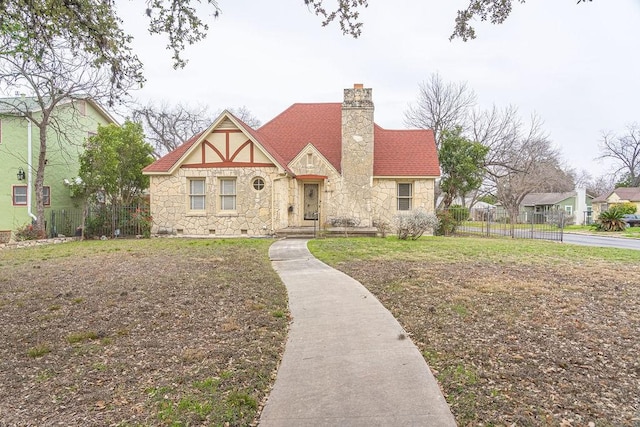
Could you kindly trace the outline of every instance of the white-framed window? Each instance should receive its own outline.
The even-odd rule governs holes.
[[[236,211],[236,178],[220,178],[220,210],[225,211]]]
[[[27,185],[17,185],[13,186],[12,197],[12,201],[14,206],[27,206]],[[51,205],[51,193],[50,186],[43,186],[43,203],[46,207]]]
[[[259,191],[263,190],[265,186],[265,182],[263,178],[259,177],[255,177],[252,183],[253,188],[258,191]]]
[[[27,206],[27,185],[20,185],[18,186],[13,186],[12,196],[13,206]]]
[[[412,209],[412,196],[413,198],[412,183],[397,183],[397,211],[407,211]]]
[[[572,215],[573,209],[573,207],[569,205],[567,205],[564,207],[567,214]]]
[[[205,179],[201,178],[190,178],[189,181],[189,209],[192,211],[200,211],[205,210],[206,195],[205,194]]]

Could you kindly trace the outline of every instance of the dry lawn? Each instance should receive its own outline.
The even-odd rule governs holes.
[[[267,394],[284,346],[288,314],[285,288],[271,267],[267,253],[271,241],[154,239],[86,242],[0,251],[0,425],[100,425],[249,425],[253,423]]]
[[[365,240],[325,240],[312,242],[312,249],[322,258],[363,283],[399,320],[419,347],[437,377],[459,425],[540,426],[640,426],[640,254],[629,251],[580,247],[547,242],[453,238],[428,238],[415,242],[401,242],[390,238],[383,244]]]

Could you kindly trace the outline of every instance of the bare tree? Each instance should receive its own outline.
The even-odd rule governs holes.
[[[624,181],[629,187],[636,187],[640,186],[640,125],[637,123],[627,125],[625,134],[620,135],[610,132],[603,133],[600,146],[600,154],[599,159],[612,159],[615,169],[613,173],[617,180]]]
[[[147,141],[154,147],[154,157],[158,158],[175,149],[184,142],[210,125],[210,115],[206,106],[191,107],[183,104],[172,106],[164,103],[159,106],[151,103],[133,110],[133,119],[143,125]]]
[[[38,58],[32,58],[30,50],[19,54],[0,54],[0,91],[8,92],[9,88],[25,95],[18,98],[5,98],[0,101],[0,107],[8,113],[23,117],[39,131],[38,160],[34,168],[36,172],[35,184],[36,208],[35,229],[42,237],[44,234],[44,207],[43,188],[49,143],[48,136],[55,131],[61,145],[72,143],[66,136],[78,113],[75,102],[82,99],[107,100],[117,99],[125,93],[133,82],[122,80],[114,87],[109,66],[96,60],[96,57],[76,48],[73,44],[60,39],[54,39],[47,49],[38,52]],[[5,35],[1,38],[7,46],[11,44],[10,35]]]
[[[451,83],[444,82],[439,73],[432,73],[428,79],[420,83],[418,98],[415,105],[411,105],[406,109],[404,123],[411,128],[433,129],[437,147],[440,147],[440,133],[446,129],[452,130],[459,125],[465,131],[468,127],[468,120],[469,114],[476,102],[476,94],[465,82]]]
[[[236,108],[231,107],[226,109],[230,112],[236,117],[242,121],[246,124],[255,129],[261,126],[261,121],[245,106],[240,107]]]
[[[495,119],[482,127],[480,122],[476,124],[476,129],[485,129],[492,128],[503,131],[494,131],[486,133],[492,137],[485,139],[490,149],[486,166],[486,176],[485,185],[509,213],[511,218],[511,222],[515,223],[522,202],[525,196],[533,192],[544,192],[567,191],[573,186],[573,182],[561,166],[559,152],[554,148],[542,129],[542,123],[539,117],[533,116],[529,125],[525,126],[515,114],[515,110],[511,107],[502,114],[494,114],[488,113],[485,117]]]
[[[207,106],[200,106],[192,107],[184,104],[170,105],[164,102],[160,106],[150,103],[139,107],[133,111],[133,119],[143,125],[147,141],[154,147],[154,157],[158,158],[173,150],[186,141],[211,125],[212,118],[221,114],[223,110],[219,110],[212,117]],[[227,108],[231,113],[248,125],[254,128],[260,126],[261,122],[244,106],[239,108]]]
[[[523,124],[516,107],[511,105],[501,109],[497,108],[495,105],[489,110],[483,110],[475,109],[471,111],[469,120],[471,139],[489,147],[489,152],[485,158],[485,168],[495,168],[500,167],[509,168],[508,160],[512,151],[517,150],[522,130]]]
[[[588,194],[595,197],[605,194],[615,188],[616,181],[614,176],[610,174],[605,174],[594,178],[589,171],[583,169],[579,171],[571,170],[569,173],[573,179],[576,188],[585,188],[587,193]]]

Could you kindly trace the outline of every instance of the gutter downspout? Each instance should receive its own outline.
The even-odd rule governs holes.
[[[31,119],[27,118],[28,125],[27,132],[28,145],[27,164],[27,210],[28,216],[32,218],[33,222],[37,220],[37,216],[33,214],[32,209],[32,124]]]

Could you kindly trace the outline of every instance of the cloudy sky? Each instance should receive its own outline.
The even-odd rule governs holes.
[[[416,101],[419,83],[437,71],[445,81],[465,82],[476,92],[481,107],[516,105],[525,120],[536,112],[544,121],[546,130],[570,167],[600,175],[610,169],[608,164],[595,160],[602,131],[623,131],[627,123],[640,122],[640,0],[597,0],[576,5],[576,0],[537,0],[515,5],[511,16],[504,25],[476,24],[477,39],[469,42],[449,41],[457,10],[464,7],[468,0],[369,0],[370,6],[362,12],[363,34],[357,39],[342,35],[337,24],[322,28],[320,19],[309,11],[302,0],[219,0],[222,13],[218,19],[211,18],[209,38],[184,52],[190,61],[185,69],[175,71],[163,37],[147,35],[143,2],[124,2],[122,12],[126,26],[135,36],[135,47],[145,66],[146,86],[133,95],[141,102],[162,102],[209,106],[211,113],[223,108],[245,106],[264,123],[292,104],[298,102],[342,102],[342,89],[359,82],[373,89],[376,122],[384,128],[404,128],[403,117],[408,105]]]

